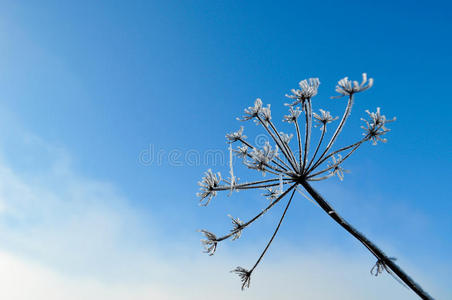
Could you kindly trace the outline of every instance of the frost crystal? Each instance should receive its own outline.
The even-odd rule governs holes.
[[[385,134],[391,130],[385,127],[386,124],[392,122],[396,120],[396,118],[390,119],[389,120],[383,115],[381,115],[379,106],[376,112],[371,112],[368,110],[365,111],[369,115],[370,119],[369,121],[362,118],[362,120],[366,123],[366,127],[361,126],[365,131],[364,135],[368,138],[372,140],[372,145],[376,145],[378,141],[387,142],[387,138],[380,138]]]
[[[294,123],[300,115],[301,113],[301,109],[300,111],[298,107],[295,108],[297,109],[293,109],[293,107],[290,107],[289,110],[289,114],[284,116],[284,117],[283,121],[290,123]]]
[[[244,121],[252,119],[258,116],[262,109],[262,100],[259,98],[258,97],[255,101],[254,106],[252,107],[248,107],[248,108],[244,110],[245,114],[242,119],[237,119]]]
[[[299,104],[299,103],[304,104],[305,101],[317,95],[320,82],[318,78],[310,78],[307,80],[303,80],[299,82],[299,85],[300,89],[291,89],[292,95],[285,94],[287,95],[285,96],[291,99],[295,99],[296,101],[289,105],[292,106]]]
[[[233,143],[235,142],[243,139],[243,140],[247,138],[244,134],[243,136],[244,127],[242,125],[238,131],[227,134],[226,133],[226,137],[229,143]]]
[[[266,167],[272,159],[278,155],[278,149],[277,147],[273,150],[268,141],[267,141],[262,149],[258,149],[254,148],[252,153],[250,154],[252,159],[252,163],[246,163],[246,165],[250,168],[262,171],[265,175]]]
[[[280,135],[282,142],[286,144],[287,145],[288,145],[293,136],[293,134],[286,134],[282,132],[280,132]]]
[[[231,194],[233,190],[236,183],[236,179],[234,175],[233,168],[233,153],[232,146],[230,143],[229,148],[229,162],[230,172],[229,170],[230,176],[230,188]]]
[[[265,107],[261,109],[261,113],[262,119],[266,122],[270,122],[271,118],[271,113],[270,104],[268,104],[267,107]]]
[[[272,188],[266,188],[266,190],[267,192],[263,194],[263,196],[272,201],[278,198],[281,194],[280,189]]]
[[[238,218],[234,218],[230,215],[227,215],[230,217],[233,224],[233,228],[231,231],[233,235],[232,240],[236,240],[236,239],[240,238],[242,231],[244,223]]]
[[[219,186],[221,179],[221,175],[219,171],[216,175],[213,173],[211,169],[209,169],[205,174],[205,176],[201,179],[203,180],[197,183],[200,185],[200,191],[196,195],[202,199],[200,199],[201,205],[206,206],[210,203],[211,199],[216,196],[217,192],[215,191],[215,187]],[[206,201],[203,204],[202,201]]]
[[[338,156],[337,160],[335,156],[332,156],[332,163],[327,165],[332,168],[331,173],[331,174],[336,175],[337,175],[340,180],[343,181],[344,177],[344,173],[345,173],[349,172],[338,165],[342,162],[342,157],[339,153]]]
[[[363,72],[362,77],[363,79],[360,85],[357,80],[352,82],[347,78],[349,77],[345,77],[339,81],[336,87],[336,92],[340,93],[340,96],[336,96],[333,98],[338,98],[344,96],[351,95],[355,93],[364,91],[372,87],[373,85],[373,79],[371,78],[370,77],[368,81],[367,79],[367,74]]]
[[[248,146],[238,146],[236,150],[232,150],[236,153],[237,157],[241,158],[243,159],[247,157],[248,153]]]
[[[319,125],[321,130],[325,129],[327,124],[333,122],[333,121],[338,119],[338,117],[334,117],[334,118],[331,116],[329,111],[326,111],[322,109],[319,109],[320,113],[321,113],[320,115],[315,113],[313,113],[313,115],[316,120],[319,124],[317,125],[315,125],[315,127]]]
[[[204,246],[205,250],[204,252],[209,254],[211,256],[215,253],[217,246],[217,237],[212,233],[206,230],[200,230],[201,234],[202,232],[206,238],[207,239],[202,239],[201,241]]]

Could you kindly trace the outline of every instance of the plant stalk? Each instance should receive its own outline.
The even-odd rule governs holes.
[[[377,259],[379,261],[392,270],[404,283],[422,299],[433,300],[433,298],[426,292],[411,278],[392,260],[372,242],[360,232],[357,230],[340,216],[332,207],[307,181],[301,180],[300,183],[324,211],[335,221],[365,246]]]

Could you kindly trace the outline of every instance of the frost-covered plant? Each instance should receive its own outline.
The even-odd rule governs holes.
[[[283,121],[294,125],[297,142],[293,149],[289,144],[293,136],[279,131],[272,120],[270,105],[264,106],[261,99],[256,99],[254,105],[244,110],[245,114],[239,121],[253,120],[256,124],[261,125],[274,144],[267,142],[261,147],[256,146],[247,141],[243,126],[237,131],[226,135],[229,145],[230,161],[229,179],[223,179],[219,173],[214,173],[209,169],[200,183],[201,188],[198,194],[202,205],[207,205],[218,192],[257,189],[265,190],[264,196],[270,200],[269,204],[254,217],[245,222],[231,216],[233,227],[229,233],[219,237],[206,230],[201,230],[205,237],[202,241],[208,254],[213,255],[219,243],[229,238],[238,239],[244,230],[287,196],[288,200],[278,224],[265,248],[256,262],[250,269],[238,267],[232,271],[240,276],[242,283],[242,290],[250,285],[251,276],[265,254],[277,233],[296,191],[303,188],[322,209],[341,226],[362,243],[376,258],[377,262],[371,273],[377,275],[384,270],[400,279],[405,284],[424,299],[432,299],[410,277],[395,264],[395,259],[387,256],[374,244],[342,218],[308,182],[324,180],[336,175],[342,181],[346,171],[342,168],[343,163],[364,143],[370,141],[375,145],[379,142],[387,142],[383,136],[390,131],[385,126],[396,119],[387,119],[377,107],[375,112],[366,111],[370,119],[362,119],[365,123],[363,137],[348,146],[335,149],[333,147],[351,113],[356,94],[371,88],[374,80],[363,74],[361,83],[344,78],[339,81],[335,90],[340,94],[331,98],[348,97],[345,110],[338,124],[326,143],[327,127],[339,118],[331,116],[330,112],[320,109],[318,114],[312,111],[312,98],[317,95],[320,82],[317,77],[299,82],[300,89],[292,89],[292,94],[286,96],[294,101],[288,105],[290,114],[283,116]],[[260,171],[263,176],[270,174],[269,178],[257,181],[239,183],[233,172],[232,159],[233,152],[248,168]],[[313,120],[317,122],[321,132],[315,147],[311,147]],[[231,148],[233,143],[238,143],[235,149]],[[305,125],[300,129],[300,123]]]

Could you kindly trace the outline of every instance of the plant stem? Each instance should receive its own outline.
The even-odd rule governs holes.
[[[357,143],[355,147],[345,156],[333,165],[330,166],[323,170],[317,172],[313,174],[308,174],[307,178],[308,180],[313,177],[328,171],[341,164],[349,157],[354,153],[362,143],[361,141],[361,143]],[[331,153],[330,155],[332,155]]]
[[[322,133],[315,151],[313,157],[312,156],[311,160],[308,165],[305,169],[305,173],[309,173],[310,169],[310,167],[314,161],[315,158],[322,143],[326,130],[326,124],[323,124]]]
[[[388,256],[366,237],[341,217],[321,195],[307,182],[302,180],[300,183],[312,197],[327,214],[342,227],[358,240],[381,262],[389,268],[412,290],[422,299],[433,300],[433,298],[426,292],[411,278],[392,260]]]
[[[276,199],[268,206],[257,215],[250,220],[243,224],[242,223],[241,229],[232,230],[231,233],[216,239],[217,243],[228,238],[239,231],[245,228],[263,215],[276,204],[282,199],[293,189],[297,187],[298,183],[296,183],[291,186]]]
[[[335,141],[339,135],[345,123],[349,116],[350,116],[352,107],[354,102],[354,97],[352,93],[349,97],[348,103],[342,118],[332,137],[331,138],[324,151],[319,158],[314,164],[314,166],[310,168],[312,170],[317,166],[319,161],[325,156],[333,145]]]
[[[306,126],[306,132],[304,148],[303,165],[303,170],[301,170],[302,174],[305,171],[307,162],[307,158],[309,149],[312,123],[312,111],[310,99],[308,99],[305,105]]]
[[[271,121],[268,121],[268,122],[270,126],[271,127],[278,138],[281,144],[284,148],[287,153],[288,153],[295,164],[296,166],[296,160],[292,151],[288,145],[287,145],[283,142],[281,137],[279,133],[274,125]]]
[[[254,270],[260,262],[271,244],[278,231],[283,220],[290,205],[296,189],[294,189],[288,202],[283,213],[277,226],[270,240],[267,244],[264,250],[254,265],[250,270],[250,272],[253,272]]]
[[[268,133],[272,138],[276,144],[280,149],[283,154],[286,158],[289,163],[292,167],[295,172],[297,169],[296,163],[292,160],[292,156],[288,153],[287,154],[286,149],[282,143],[281,139],[276,137],[268,127],[264,121],[258,116],[257,117],[257,118],[262,126],[265,128]],[[281,141],[281,145],[280,143]]]
[[[272,162],[278,166],[285,171],[286,171],[291,168],[285,164],[284,161],[283,161],[277,157],[274,157],[281,162],[284,166],[283,166],[278,163],[273,159],[270,161]],[[241,142],[248,147],[252,149],[254,149],[256,148],[244,140],[243,139],[239,139],[240,143]],[[285,168],[286,167],[288,168]]]
[[[302,154],[301,137],[298,123],[298,119],[295,119],[295,124],[297,135],[298,144],[299,152],[299,169],[302,170],[303,168]]]

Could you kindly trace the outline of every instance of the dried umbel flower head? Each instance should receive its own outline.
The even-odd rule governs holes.
[[[237,149],[233,150],[235,152],[236,156],[242,159],[246,159],[246,157],[250,155],[248,152],[249,147],[245,145],[243,146],[238,146]]]
[[[205,250],[204,252],[210,254],[208,255],[212,255],[215,253],[217,246],[217,237],[212,233],[206,230],[200,230],[201,234],[202,232],[206,238],[207,239],[202,239],[201,241],[204,246]]]
[[[258,116],[262,109],[262,100],[259,98],[258,97],[255,101],[254,106],[248,108],[244,110],[245,112],[245,116],[242,117],[242,119],[236,118],[239,120],[246,121],[254,118]]]
[[[233,143],[240,140],[248,138],[244,135],[243,134],[244,128],[242,125],[238,131],[227,134],[226,135],[226,139],[227,139],[229,143]]]
[[[261,149],[253,148],[253,150],[250,155],[251,161],[252,162],[249,162],[245,161],[245,165],[252,169],[254,169],[259,170],[263,172],[264,175],[267,170],[267,166],[277,155],[278,157],[278,148],[272,149],[272,148],[269,142],[266,142],[263,148]]]
[[[291,123],[293,123],[297,120],[301,113],[301,111],[298,106],[294,109],[293,107],[290,107],[289,110],[289,114],[284,116],[284,117],[283,121]]]
[[[338,119],[338,117],[332,117],[329,111],[326,111],[322,109],[319,109],[320,113],[320,115],[315,113],[313,113],[313,115],[317,122],[319,123],[320,127],[321,130],[326,129],[326,125]],[[313,126],[316,127],[317,125]]]
[[[271,188],[266,188],[266,193],[262,194],[263,196],[272,201],[278,198],[279,194],[280,196],[282,192],[279,188],[273,188],[269,187]]]
[[[200,191],[196,195],[202,199],[200,199],[201,205],[207,206],[213,197],[215,197],[217,193],[217,189],[216,188],[220,185],[221,179],[221,175],[220,173],[214,174],[210,168],[205,174],[205,176],[201,179],[203,180],[197,183],[200,185]]]
[[[263,120],[268,123],[269,121],[270,123],[271,117],[271,113],[270,104],[268,104],[267,107],[263,107],[261,110],[261,115]]]
[[[360,85],[357,81],[350,81],[347,76],[339,81],[336,87],[336,92],[337,92],[342,95],[335,97],[349,96],[355,93],[364,91],[372,87],[373,85],[373,80],[371,77],[368,81],[367,79],[367,74],[363,72],[362,77],[362,81]]]
[[[329,166],[327,167],[331,167],[330,174],[333,175],[337,175],[340,180],[343,181],[344,177],[344,173],[349,172],[340,166],[342,158],[343,157],[339,154],[338,153],[337,158],[334,156],[332,156],[332,163],[327,165]]]
[[[307,80],[302,80],[299,84],[300,89],[293,89],[292,94],[285,96],[296,101],[289,105],[289,114],[282,120],[294,126],[296,134],[287,134],[278,130],[272,119],[270,105],[264,106],[262,100],[258,98],[252,106],[245,109],[245,114],[240,121],[254,120],[264,131],[268,136],[268,140],[263,147],[253,145],[245,140],[242,126],[239,131],[225,135],[229,144],[238,144],[234,150],[230,145],[230,180],[222,179],[220,175],[208,170],[200,183],[201,189],[198,195],[206,206],[219,191],[234,191],[259,189],[265,191],[264,196],[272,201],[246,223],[237,218],[231,218],[233,227],[228,234],[219,237],[205,230],[201,230],[205,237],[203,243],[206,248],[206,252],[212,255],[216,250],[218,243],[229,238],[237,239],[248,226],[257,220],[273,207],[290,195],[278,224],[270,240],[257,261],[252,268],[248,270],[238,266],[233,272],[237,273],[242,281],[242,288],[249,287],[251,275],[268,249],[279,229],[296,190],[302,187],[309,188],[308,182],[323,180],[336,175],[342,180],[345,172],[341,165],[366,141],[381,140],[381,136],[389,130],[384,126],[391,121],[382,116],[379,107],[375,113],[368,112],[371,121],[366,121],[366,135],[348,146],[332,149],[336,141],[350,115],[356,93],[369,89],[373,83],[372,79],[367,80],[367,76],[363,73],[363,79],[360,84],[356,81],[351,81],[346,77],[338,82],[336,90],[341,96],[349,96],[343,116],[333,132],[328,138],[326,134],[327,129],[338,117],[332,117],[328,111],[320,109],[320,114],[312,113],[312,99],[317,93],[320,82],[318,78],[311,78]],[[232,155],[233,151],[246,167],[260,172],[264,175],[269,174],[269,178],[256,181],[238,183],[234,179],[232,167]],[[311,138],[314,118],[320,126],[321,133],[315,146],[311,148]],[[296,136],[297,142],[290,147],[288,142]],[[304,126],[300,128],[299,121],[300,117],[304,121]],[[333,209],[328,208],[328,213],[332,215],[336,214]],[[324,145],[326,137],[329,141]],[[310,149],[314,149],[311,155]],[[304,128],[303,134],[300,129]]]
[[[240,278],[242,282],[242,286],[241,288],[243,291],[245,287],[248,288],[249,288],[250,285],[251,275],[252,272],[245,269],[239,266],[235,269],[231,271],[239,275]]]
[[[238,218],[234,218],[230,215],[228,215],[231,219],[233,226],[232,232],[233,232],[232,240],[236,240],[236,239],[240,238],[243,227],[243,221],[242,221]]]
[[[387,142],[387,138],[381,138],[381,136],[385,134],[391,130],[385,127],[386,124],[392,122],[396,120],[396,118],[390,119],[389,120],[383,115],[381,115],[379,106],[376,112],[371,112],[367,109],[366,112],[370,117],[370,121],[360,118],[366,123],[366,127],[361,126],[366,132],[362,134],[367,138],[372,140],[374,146],[378,143],[376,141]]]
[[[300,89],[291,89],[292,95],[286,94],[286,98],[287,97],[291,99],[295,99],[296,101],[289,105],[293,106],[301,103],[303,105],[306,100],[310,99],[316,95],[317,95],[320,82],[318,78],[308,78],[310,79],[300,81],[299,84]]]

